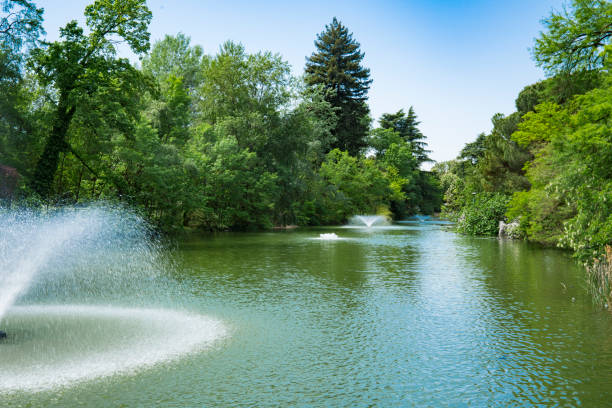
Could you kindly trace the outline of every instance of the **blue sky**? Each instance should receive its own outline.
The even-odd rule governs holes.
[[[314,39],[335,16],[349,28],[365,53],[363,64],[371,69],[373,82],[369,95],[369,104],[375,120],[383,113],[414,106],[434,159],[440,161],[454,159],[465,143],[474,140],[478,133],[491,130],[490,118],[497,112],[508,114],[514,110],[514,99],[524,86],[544,78],[544,74],[532,61],[529,49],[542,28],[540,20],[562,6],[562,0],[519,0],[507,1],[485,0],[323,1],[317,0],[304,2],[268,1],[149,0],[148,4],[154,15],[150,28],[152,41],[160,39],[166,34],[186,33],[194,43],[203,46],[206,53],[215,53],[221,43],[229,39],[243,43],[249,52],[268,50],[279,53],[291,64],[296,75],[302,74],[306,56],[314,52]],[[58,28],[71,19],[83,20],[83,11],[89,0],[37,0],[35,4],[45,8],[45,28],[49,40],[58,38]]]

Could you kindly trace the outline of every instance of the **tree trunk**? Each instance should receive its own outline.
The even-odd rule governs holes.
[[[62,92],[58,106],[56,118],[42,154],[37,163],[32,184],[35,191],[44,199],[48,198],[58,166],[60,153],[67,150],[67,146],[65,139],[70,123],[75,111],[75,106],[69,106],[65,101],[66,98]]]
[[[81,168],[79,174],[78,185],[77,183],[76,192],[75,203],[78,203],[80,195],[80,191],[82,179],[85,167],[83,163],[82,162]]]

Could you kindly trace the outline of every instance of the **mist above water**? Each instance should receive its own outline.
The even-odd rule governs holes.
[[[349,225],[358,226],[364,226],[370,228],[376,226],[384,226],[391,225],[387,217],[379,215],[354,215],[349,221]]]
[[[139,282],[150,280],[160,272],[160,259],[157,250],[149,238],[150,232],[145,223],[134,214],[124,209],[97,206],[85,208],[66,208],[58,211],[0,210],[0,312],[0,322],[14,303],[26,295],[34,302],[53,300],[57,301],[92,300],[103,302]]]
[[[112,375],[125,374],[201,350],[227,334],[226,326],[219,320],[186,310],[181,307],[182,289],[178,282],[171,279],[172,266],[156,241],[149,226],[133,212],[122,208],[98,205],[84,208],[67,208],[51,211],[13,210],[0,209],[0,328],[9,334],[0,343],[0,391],[43,390]]]

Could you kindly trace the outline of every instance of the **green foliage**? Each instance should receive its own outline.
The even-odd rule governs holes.
[[[316,200],[316,205],[322,215],[320,219],[322,223],[342,223],[352,215],[366,213],[376,213],[380,206],[388,205],[388,198],[392,192],[389,180],[372,159],[360,158],[353,157],[347,153],[334,148],[327,156],[319,172],[323,184],[320,188],[321,195]]]
[[[457,223],[457,229],[461,232],[473,235],[497,235],[499,228],[499,221],[504,219],[508,198],[506,195],[498,193],[475,193],[472,200],[467,202]]]
[[[562,237],[564,232],[564,223],[574,212],[573,207],[557,197],[551,196],[546,189],[540,188],[532,188],[531,190],[522,192],[515,192],[508,206],[508,210],[506,214],[508,219],[518,219],[521,233],[532,241],[547,245],[556,245]]]
[[[379,121],[381,129],[390,130],[394,131],[405,141],[409,143],[419,164],[426,162],[430,162],[431,160],[428,156],[429,150],[426,150],[427,144],[425,141],[425,137],[418,128],[419,122],[412,106],[408,109],[408,113],[404,113],[403,109],[393,114],[386,113],[382,115]]]
[[[391,202],[391,206],[397,218],[402,218],[415,212],[415,208],[419,206],[420,195],[416,194],[414,190],[418,189],[419,173],[417,159],[413,154],[412,146],[400,138],[398,142],[392,143],[385,151],[384,155],[378,158],[379,165],[385,172],[390,182],[390,186],[393,192],[390,198]]]
[[[466,145],[458,160],[437,165],[434,169],[445,192],[445,213],[458,218],[458,230],[472,234],[494,234],[497,230],[497,222],[504,218],[518,220],[521,235],[532,241],[569,248],[586,263],[591,290],[595,297],[610,302],[610,246],[612,240],[612,80],[609,61],[612,13],[612,3],[605,0],[573,0],[570,8],[562,13],[553,13],[544,23],[546,29],[536,41],[534,56],[538,64],[547,70],[551,77],[522,89],[516,100],[517,112],[509,116],[497,115],[493,117],[493,131],[489,134],[480,134],[475,142]]]
[[[597,70],[567,73],[569,72],[561,72],[553,77],[547,79],[525,87],[519,94],[515,101],[517,110],[521,115],[535,111],[536,106],[545,102],[561,105],[570,101],[573,96],[583,94],[602,85],[603,75]]]
[[[418,165],[417,160],[414,156],[410,145],[405,142],[401,141],[398,143],[393,143],[385,150],[385,154],[380,157],[378,161],[385,168],[393,168],[397,170],[398,175],[404,178],[410,178],[417,170]]]
[[[443,191],[441,188],[440,181],[435,173],[424,171],[419,171],[417,180],[415,184],[418,188],[415,192],[415,196],[418,197],[415,207],[410,209],[412,212],[424,214],[433,214],[440,211],[443,203]],[[410,198],[410,190],[406,193]]]
[[[508,193],[529,188],[529,183],[524,174],[524,165],[531,158],[531,154],[525,149],[517,144],[511,137],[521,120],[520,114],[516,113],[506,116],[497,113],[492,119],[493,129],[491,133],[484,138],[484,153],[476,166],[477,172],[481,178],[480,183],[483,191]]]
[[[147,113],[153,123],[158,130],[159,136],[164,142],[182,145],[186,143],[189,137],[189,126],[193,119],[191,109],[191,99],[181,77],[176,77],[172,73],[163,79],[160,84],[161,90],[158,100],[154,100],[150,102],[150,107]]]
[[[559,158],[565,165],[558,179],[558,188],[565,193],[566,200],[575,203],[576,215],[567,222],[564,236],[560,244],[570,247],[586,258],[602,254],[605,246],[612,244],[612,77],[608,76],[607,85],[576,98],[576,103],[579,109],[572,117],[570,132],[568,136],[553,140],[553,147]]]
[[[240,148],[257,158],[257,166],[274,176],[276,184],[270,191],[263,206],[259,210],[253,207],[254,215],[267,208],[266,221],[253,221],[254,225],[269,225],[273,222],[283,224],[306,221],[294,203],[303,199],[307,191],[304,179],[310,177],[311,167],[307,159],[320,160],[318,150],[328,137],[329,131],[323,122],[329,118],[325,105],[315,93],[303,97],[303,101],[292,111],[285,111],[286,106],[295,98],[291,85],[288,64],[279,57],[268,52],[248,55],[242,45],[226,42],[215,57],[204,61],[203,68],[204,83],[197,91],[200,102],[201,119],[211,127],[215,142],[219,143],[228,138],[236,142]],[[313,113],[314,109],[321,114],[322,122],[318,122]],[[232,225],[244,228],[247,222],[243,220]],[[255,204],[249,202],[242,205],[251,206]],[[251,201],[251,196],[242,198]]]
[[[40,196],[46,198],[51,194],[53,181],[59,164],[60,153],[73,151],[66,139],[71,122],[77,110],[92,104],[91,95],[100,96],[102,92],[105,97],[97,100],[113,107],[124,107],[135,102],[125,93],[140,87],[141,82],[138,71],[131,66],[127,60],[115,58],[115,45],[117,36],[121,38],[137,53],[143,53],[149,48],[147,27],[152,15],[142,0],[99,0],[85,9],[85,16],[90,31],[87,36],[74,20],[60,30],[61,41],[52,42],[48,47],[34,50],[31,64],[43,86],[52,86],[58,96],[56,103],[56,112],[53,125],[31,181],[34,189]]]
[[[586,267],[587,272],[588,286],[589,291],[593,297],[595,303],[603,305],[612,310],[612,246],[606,246],[604,253],[600,256],[595,258],[592,263]]]
[[[201,160],[200,166],[204,171],[203,185],[204,205],[196,210],[191,214],[192,220],[197,226],[209,229],[240,229],[263,228],[272,226],[272,211],[274,204],[274,199],[277,192],[276,184],[277,176],[264,169],[255,153],[241,147],[236,140],[225,136],[217,135],[215,143],[208,145]],[[222,127],[216,132],[223,132]]]
[[[42,30],[43,10],[38,8],[31,2],[23,0],[3,0],[0,4],[0,158],[0,164],[8,165],[17,169],[21,175],[29,175],[29,170],[40,152],[36,150],[39,146],[40,130],[45,128],[37,119],[41,116],[36,114],[45,111],[42,103],[32,108],[33,101],[37,98],[36,91],[31,89],[32,82],[30,78],[24,77],[23,66],[24,59],[27,55],[29,50],[39,44],[39,36],[45,32]]]
[[[48,106],[44,103],[40,103],[38,91],[31,89],[32,84],[31,78],[17,78],[13,81],[7,81],[0,84],[0,164],[8,165],[17,169],[22,176],[29,177],[41,150],[41,140],[48,129]]]
[[[324,48],[308,62],[312,70],[302,81],[292,77],[289,65],[279,55],[264,51],[249,55],[242,44],[226,41],[216,55],[204,55],[202,47],[192,45],[186,35],[166,36],[149,51],[147,27],[152,17],[143,0],[98,0],[85,9],[86,30],[73,20],[61,29],[59,41],[38,44],[42,11],[26,0],[5,1],[4,11],[18,11],[0,20],[0,29],[7,31],[0,49],[0,163],[16,168],[26,182],[18,186],[25,201],[72,203],[101,199],[127,202],[164,231],[187,229],[213,230],[267,228],[273,225],[339,223],[358,212],[401,216],[421,208],[433,212],[438,194],[437,179],[418,168],[427,153],[413,109],[397,118],[400,129],[377,129],[374,134],[380,134],[376,157],[360,156],[370,125],[366,97],[370,82],[368,70],[360,66],[363,55],[349,33],[336,19],[319,37],[317,45]],[[116,55],[115,46],[122,41],[142,58],[142,70]],[[326,62],[337,68],[331,77],[318,76]],[[341,146],[353,154],[333,148]]]
[[[43,15],[43,8],[37,8],[33,2],[25,0],[3,0],[0,4],[1,15],[0,16],[0,49],[12,52],[15,57],[15,62],[20,59],[19,53],[24,46],[34,47],[38,44],[39,36],[45,32],[42,27]]]
[[[454,220],[458,219],[458,214],[465,204],[466,182],[466,171],[465,173],[466,162],[455,160],[438,163],[431,169],[439,183],[439,187],[443,194],[442,216]]]
[[[533,157],[529,151],[512,140],[512,136],[522,120],[519,112],[506,116],[498,113],[492,117],[493,129],[490,134],[481,133],[474,142],[467,143],[459,155],[458,160],[447,163],[444,167],[435,168],[443,191],[445,204],[443,210],[444,215],[452,219],[456,219],[462,214],[467,214],[464,210],[471,208],[474,195],[489,193],[499,193],[503,195],[509,195],[516,191],[520,191],[530,188],[529,182],[525,175],[525,163]],[[496,225],[501,218],[490,221]],[[466,228],[466,232],[472,231],[472,228]],[[476,227],[473,231],[480,231]]]
[[[513,134],[512,139],[517,142],[520,146],[536,149],[550,142],[553,137],[563,131],[569,120],[568,112],[555,103],[550,102],[546,102],[536,106],[532,112],[528,112],[524,117],[524,122],[518,125],[518,131]]]
[[[604,66],[607,54],[603,51],[610,43],[612,36],[612,3],[607,0],[573,0],[569,9],[559,13],[552,12],[549,18],[543,20],[546,30],[537,38],[533,52],[536,63],[552,74],[557,74],[563,72],[575,72],[596,70]]]
[[[213,59],[205,59],[203,65],[203,75],[205,80],[198,92],[201,100],[200,107],[205,120],[212,123],[229,116],[238,116],[245,112],[250,112],[264,117],[287,103],[291,96],[288,90],[290,67],[280,56],[267,52],[247,55],[243,45],[228,41],[223,44],[218,54]]]
[[[411,106],[407,114],[402,110],[392,114],[386,113],[382,115],[379,121],[380,127],[373,130],[370,135],[369,146],[374,153],[382,169],[388,174],[394,193],[391,199],[391,207],[396,217],[401,218],[416,213],[423,213],[430,214],[441,209],[442,194],[439,188],[439,183],[436,177],[418,168],[424,161],[431,161],[427,155],[425,136],[419,131],[415,111]]]
[[[113,140],[114,148],[110,156],[112,172],[108,176],[112,178],[112,183],[102,189],[101,196],[110,198],[118,196],[132,205],[142,208],[152,221],[167,230],[179,227],[183,224],[184,214],[197,206],[198,192],[193,182],[199,180],[199,173],[180,153],[176,147],[161,140],[155,129],[145,122],[141,122],[136,127],[133,135],[129,137],[122,135]]]
[[[331,24],[325,26],[325,31],[318,35],[315,44],[317,51],[308,58],[305,70],[305,81],[309,86],[321,85],[330,91],[326,96],[326,100],[336,109],[337,123],[332,133],[336,139],[332,147],[347,151],[352,155],[357,155],[366,144],[366,139],[369,128],[369,109],[366,103],[368,90],[371,83],[370,70],[361,66],[364,55],[360,50],[360,45],[348,30],[341,22],[334,18]]]
[[[571,248],[584,259],[595,257],[602,253],[604,247],[612,241],[612,205],[609,201],[612,197],[612,106],[612,83],[609,78],[605,86],[576,97],[567,106],[560,106],[549,103],[538,105],[535,111],[525,116],[525,121],[513,137],[520,143],[537,151],[535,159],[529,164],[527,174],[533,188],[526,192],[515,194],[509,210],[509,216],[521,217],[521,224],[530,239]]]
[[[303,87],[300,92],[300,103],[291,114],[295,126],[301,126],[294,131],[303,136],[307,144],[306,159],[315,167],[319,167],[325,157],[326,152],[329,152],[335,139],[332,132],[336,125],[337,119],[334,107],[325,99],[325,92],[323,87]]]
[[[100,49],[113,50],[111,36],[115,35],[123,39],[135,53],[140,54],[147,52],[150,48],[148,26],[153,15],[142,0],[97,0],[85,8],[86,25],[91,29],[89,36],[90,46],[89,50],[91,58]]]
[[[474,142],[466,143],[464,147],[461,151],[459,155],[459,159],[467,160],[470,164],[475,165],[480,162],[485,155],[486,151],[486,141],[487,135],[484,133],[480,133]]]
[[[368,143],[374,154],[378,157],[383,157],[386,153],[388,148],[393,144],[397,145],[401,145],[405,144],[405,142],[397,131],[391,129],[379,127],[380,128],[373,129],[370,135],[369,141]]]
[[[142,68],[144,72],[151,75],[162,82],[171,76],[181,79],[186,88],[192,91],[198,87],[203,82],[202,62],[206,59],[201,46],[190,46],[190,38],[179,32],[176,36],[166,35],[163,40],[155,42],[150,53],[143,58],[142,63]]]

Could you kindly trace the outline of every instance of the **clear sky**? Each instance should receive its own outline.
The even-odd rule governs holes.
[[[313,0],[298,2],[287,1],[147,0],[154,17],[150,27],[152,41],[160,39],[166,34],[182,32],[191,37],[192,43],[202,45],[206,53],[214,54],[222,43],[229,39],[243,43],[249,52],[264,50],[280,53],[292,66],[296,75],[302,75],[306,56],[314,52],[314,39],[335,16],[352,31],[365,55],[363,65],[370,68],[373,82],[369,95],[369,105],[374,118],[378,119],[381,114],[413,106],[421,122],[421,130],[427,136],[433,159],[442,161],[454,158],[465,143],[474,140],[478,133],[491,130],[490,118],[497,112],[508,114],[514,110],[514,99],[524,86],[545,77],[532,61],[529,49],[542,28],[540,20],[562,6],[562,0],[453,0],[353,1]],[[45,27],[49,41],[57,39],[59,27],[72,19],[83,21],[82,14],[89,0],[34,0],[37,5],[45,8]]]

